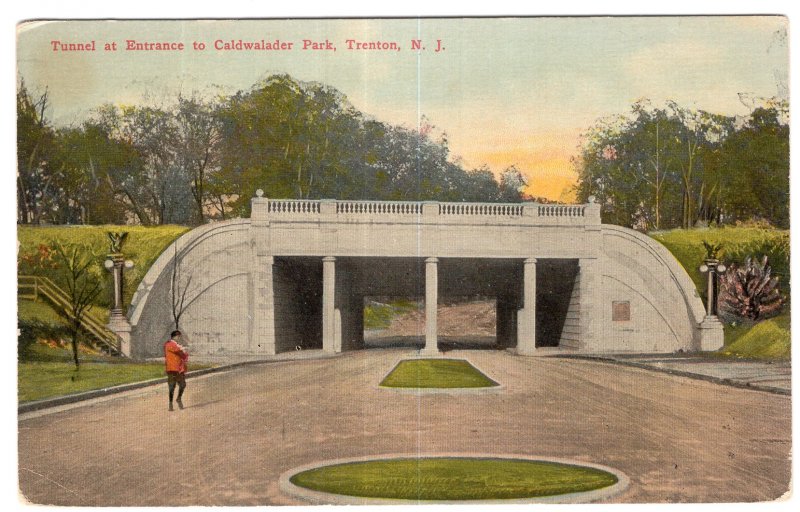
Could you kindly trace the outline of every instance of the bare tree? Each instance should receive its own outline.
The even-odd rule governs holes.
[[[88,245],[73,245],[68,247],[60,242],[53,242],[57,262],[61,272],[61,280],[66,286],[68,297],[68,303],[64,308],[59,310],[67,321],[71,342],[74,362],[77,370],[80,368],[78,353],[78,338],[83,326],[85,315],[102,289],[100,278],[92,272],[92,267],[97,264],[97,258]]]
[[[171,276],[170,296],[171,302],[171,310],[174,323],[174,329],[179,330],[180,320],[184,312],[187,305],[187,296],[191,288],[193,273],[189,272],[184,278],[182,271],[182,266],[178,257],[177,243],[174,250],[173,261]]]

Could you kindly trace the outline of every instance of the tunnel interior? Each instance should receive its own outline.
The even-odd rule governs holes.
[[[384,347],[408,347],[419,348],[424,345],[425,319],[425,258],[409,258],[337,257],[335,263],[335,306],[336,330],[342,350]],[[511,348],[516,346],[517,312],[523,305],[523,259],[439,258],[438,263],[438,302],[439,306],[463,304],[473,301],[487,303],[493,312],[482,311],[480,315],[459,317],[465,324],[454,331],[451,322],[447,332],[438,329],[439,350],[458,348]],[[273,271],[276,344],[277,351],[322,348],[323,263],[319,257],[275,257]],[[576,313],[574,294],[578,272],[577,260],[561,259],[539,259],[536,268],[536,347],[558,347],[563,329],[570,329]],[[383,339],[365,323],[365,304],[379,307],[399,303],[417,302],[419,306],[415,312],[409,307],[403,336],[392,336],[391,332]],[[487,332],[488,321],[494,321],[494,333]],[[474,322],[484,322],[480,327]]]

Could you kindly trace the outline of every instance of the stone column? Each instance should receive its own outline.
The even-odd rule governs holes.
[[[276,354],[275,319],[273,270],[274,260],[273,256],[259,254],[254,259],[255,268],[252,273],[253,277],[253,295],[252,336],[250,344],[250,351],[272,355]]]
[[[250,322],[251,328],[249,344],[249,350],[258,353],[272,355],[277,353],[275,326],[274,271],[273,273],[274,257],[271,252],[269,199],[263,196],[263,191],[259,189],[251,202],[251,218],[250,229],[252,248],[252,254],[250,278]]]
[[[323,351],[328,352],[336,352],[335,339],[335,266],[336,257],[328,256],[322,259],[323,263],[323,285],[322,308],[322,333]]]
[[[694,347],[702,351],[715,351],[721,348],[724,344],[724,327],[717,315],[718,274],[726,270],[725,266],[720,264],[718,260],[714,258],[707,258],[699,269],[702,273],[708,273],[706,315],[698,327],[699,339],[699,346]]]
[[[519,310],[518,317],[518,326],[517,333],[518,339],[516,352],[521,355],[531,355],[535,353],[536,349],[536,269],[537,258],[529,258],[524,261],[524,275],[523,308]]]
[[[426,310],[425,323],[425,344],[424,353],[433,354],[438,354],[437,323],[438,291],[438,258],[430,257],[425,259],[425,274],[426,278],[425,289],[426,293],[425,298],[425,306]]]
[[[579,262],[579,324],[580,338],[576,349],[591,351],[602,350],[602,340],[600,336],[602,328],[602,318],[603,312],[602,307],[610,310],[611,306],[610,300],[603,301],[599,292],[601,284],[598,272],[598,260],[594,258],[581,258]]]

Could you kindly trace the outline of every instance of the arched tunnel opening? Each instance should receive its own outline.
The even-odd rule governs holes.
[[[426,258],[386,257],[336,257],[333,296],[336,351],[369,348],[422,348],[425,343],[426,310],[425,306]],[[438,258],[437,334],[439,350],[464,349],[497,349],[514,348],[517,343],[517,317],[524,300],[523,258]],[[278,351],[323,348],[323,262],[319,257],[276,257],[273,272],[275,300],[275,330]],[[558,347],[563,336],[578,336],[579,304],[576,282],[578,271],[577,259],[538,259],[536,267],[536,347]]]

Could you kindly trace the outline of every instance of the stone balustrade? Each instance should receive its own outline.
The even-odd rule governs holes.
[[[529,225],[600,225],[600,205],[594,202],[575,205],[565,205],[530,203],[463,203],[384,201],[271,199],[260,196],[253,198],[251,219],[257,222],[289,220],[297,221],[395,222],[432,222],[446,224],[491,223]]]

